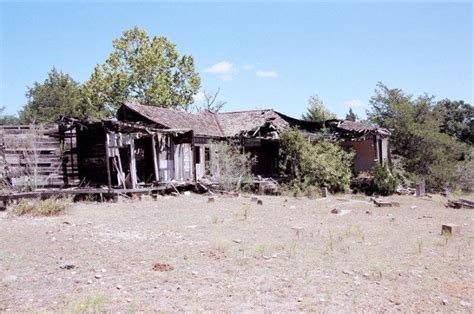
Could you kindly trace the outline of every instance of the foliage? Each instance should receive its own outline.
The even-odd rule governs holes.
[[[390,172],[387,167],[377,164],[374,169],[374,175],[373,182],[374,188],[373,190],[380,195],[385,196],[391,195],[391,194],[395,193],[397,186],[397,181],[393,175]]]
[[[323,101],[320,99],[318,95],[314,95],[309,98],[309,105],[306,113],[302,115],[303,120],[309,121],[320,122],[327,120],[334,119],[336,118],[336,115],[328,110],[324,105]]]
[[[399,89],[390,89],[380,82],[370,102],[372,108],[367,113],[370,120],[392,131],[391,142],[394,154],[402,156],[402,168],[409,173],[412,180],[425,179],[428,189],[439,189],[456,183],[459,178],[458,168],[468,157],[468,147],[454,137],[440,131],[441,122],[434,110],[433,97],[425,94],[414,100],[411,95],[407,95]]]
[[[242,152],[238,146],[225,142],[221,141],[212,143],[210,148],[212,153],[210,160],[213,179],[220,187],[226,190],[240,190],[245,185],[252,183],[252,174],[251,170],[255,160],[247,153]]]
[[[280,147],[281,151],[280,154],[285,157],[282,163],[282,171],[289,176],[290,183],[294,186],[304,190],[309,186],[325,186],[332,191],[343,191],[348,189],[351,175],[351,167],[354,154],[343,150],[340,146],[335,143],[323,140],[313,145],[302,133],[295,129],[289,129],[284,131],[280,134],[281,142]]]
[[[60,116],[64,115],[80,117],[87,117],[90,113],[82,104],[80,88],[79,84],[71,78],[68,74],[58,71],[53,67],[48,74],[48,76],[43,83],[35,82],[33,87],[29,87],[26,94],[28,102],[20,112],[20,120],[24,123],[35,123],[56,122]]]
[[[359,120],[359,117],[353,112],[352,108],[349,108],[349,110],[348,114],[347,114],[345,119],[351,121],[355,121]]]
[[[34,216],[50,216],[57,215],[64,212],[67,206],[68,202],[64,199],[60,199],[50,198],[51,199],[41,200],[38,199],[34,200],[22,199],[19,203],[9,208],[10,214],[17,216],[29,215]]]
[[[440,126],[440,131],[449,135],[454,136],[463,142],[473,145],[474,143],[474,107],[471,105],[462,101],[452,101],[448,99],[438,101],[434,108],[434,112],[441,123]]]
[[[200,86],[200,79],[195,70],[193,57],[185,55],[179,56],[175,45],[165,37],[149,37],[145,30],[137,27],[124,31],[121,37],[113,41],[113,49],[105,63],[95,67],[94,72],[90,78],[84,85],[84,94],[86,103],[90,106],[100,108],[102,112],[111,112],[124,102],[129,101],[135,101],[145,104],[169,108],[176,107],[187,109],[193,102],[193,98]]]
[[[0,125],[15,125],[20,123],[20,121],[18,117],[11,115],[4,115],[3,113],[5,109],[5,107],[0,107]]]

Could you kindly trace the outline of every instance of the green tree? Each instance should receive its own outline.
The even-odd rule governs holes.
[[[359,120],[358,116],[353,112],[352,108],[349,108],[349,111],[347,115],[346,116],[346,120],[352,121],[356,121]]]
[[[13,115],[9,115],[3,114],[5,107],[0,107],[0,125],[15,125],[20,123],[20,122],[19,118]]]
[[[328,141],[322,140],[314,144],[310,143],[301,132],[295,129],[290,129],[281,132],[280,136],[281,140],[280,144],[281,154],[284,158],[281,165],[284,174],[289,174],[290,184],[296,188],[301,189],[305,189],[311,186],[324,186],[333,191],[343,191],[348,189],[350,183],[351,173],[351,168],[354,155],[352,152],[346,152],[336,143]]]
[[[461,100],[459,101],[452,101],[448,99],[444,99],[436,103],[434,110],[435,113],[441,121],[440,128],[441,132],[454,136],[463,142],[473,145],[474,143],[474,107],[471,105]]]
[[[25,123],[35,123],[56,122],[61,115],[85,117],[89,114],[83,105],[81,99],[80,85],[67,74],[58,71],[53,67],[49,73],[47,78],[43,83],[35,82],[33,86],[28,88],[26,95],[28,99],[27,103],[20,112],[20,120]]]
[[[324,105],[323,101],[320,99],[318,95],[314,95],[309,98],[309,102],[307,111],[306,113],[302,115],[303,120],[309,121],[320,122],[327,120],[334,119],[336,118],[336,115],[328,110]]]
[[[200,87],[200,77],[195,71],[193,56],[179,55],[174,44],[164,37],[149,37],[145,30],[136,27],[132,29],[124,31],[121,37],[113,41],[113,50],[103,65],[96,66],[90,78],[84,85],[84,94],[86,103],[92,106],[101,108],[102,112],[112,113],[121,103],[128,101],[135,101],[145,104],[171,108],[188,109],[189,105],[193,103],[193,97]]]
[[[434,98],[426,94],[414,99],[411,95],[407,95],[399,89],[391,89],[381,83],[378,83],[375,94],[370,101],[372,108],[367,113],[369,120],[393,131],[390,140],[394,153],[402,156],[403,169],[411,174],[412,180],[425,179],[428,187],[432,189],[437,189],[455,184],[459,178],[459,172],[457,171],[468,158],[469,154],[468,147],[454,137],[440,131],[440,120],[434,110]]]

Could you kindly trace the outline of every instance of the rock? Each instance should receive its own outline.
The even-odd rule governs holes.
[[[52,239],[51,237],[51,242],[55,242],[57,240],[54,236]]]
[[[277,258],[278,257],[277,254],[274,254],[273,253],[272,258]]]
[[[448,300],[447,299],[443,299],[442,302],[443,305],[447,305],[448,304]]]
[[[121,285],[117,285],[116,288],[117,290],[121,290],[122,288],[122,286]]]
[[[264,254],[263,259],[267,260],[271,258],[270,257],[265,255]]]
[[[369,211],[364,212],[369,215],[371,215],[373,213]]]
[[[239,244],[243,241],[240,239],[233,239],[233,243],[234,242],[238,244]]]
[[[459,303],[462,307],[469,308],[472,306],[470,302],[463,300],[462,299]]]
[[[215,202],[215,198],[213,197],[209,197],[207,202],[210,203],[214,203]]]
[[[131,300],[133,299],[129,298],[124,299],[126,300],[126,302],[130,303],[133,301]]]
[[[191,192],[189,191],[185,191],[182,193],[186,196],[190,196],[191,194]]]
[[[62,269],[68,269],[66,270],[73,269],[75,268],[75,262],[73,261],[67,261],[63,263],[59,266]]]
[[[299,298],[298,297],[297,302],[302,302],[303,300],[303,298]]]
[[[88,279],[90,280],[87,280],[87,284],[92,284],[93,283],[92,280]]]
[[[102,275],[98,274],[96,274],[95,277],[97,279],[101,279],[102,277]]]
[[[335,208],[331,210],[331,213],[334,214],[339,214],[341,211],[338,209]]]
[[[414,205],[409,208],[413,209],[416,209],[417,207],[417,205]]]
[[[108,271],[104,268],[102,268],[101,271],[103,273],[104,273]]]
[[[2,283],[11,283],[17,280],[19,278],[15,275],[9,275],[7,276],[2,279]]]
[[[257,204],[259,205],[263,205],[263,201],[259,199],[258,201],[257,199]]]

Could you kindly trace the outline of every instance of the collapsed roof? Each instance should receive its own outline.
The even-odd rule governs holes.
[[[389,131],[370,124],[343,120],[329,120],[324,123],[306,121],[290,117],[271,109],[254,110],[233,112],[215,113],[206,110],[198,113],[190,113],[167,108],[163,108],[132,103],[126,103],[119,108],[118,113],[118,119],[125,121],[139,121],[151,123],[166,129],[192,129],[197,136],[221,137],[229,137],[248,136],[253,137],[278,132],[291,127],[295,127],[305,132],[312,133],[316,133],[325,127],[330,129],[341,138],[355,138],[364,137],[369,134],[390,135]]]

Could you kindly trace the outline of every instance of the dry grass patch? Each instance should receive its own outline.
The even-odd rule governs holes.
[[[35,199],[34,200],[28,199],[23,199],[17,204],[9,208],[9,214],[15,216],[22,216],[26,215],[35,216],[52,216],[61,214],[65,211],[69,202],[65,199],[50,198],[45,200]]]

